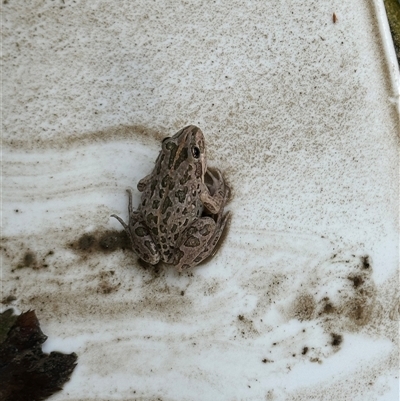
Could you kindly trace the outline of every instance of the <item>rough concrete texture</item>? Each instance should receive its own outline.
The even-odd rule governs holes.
[[[398,290],[398,150],[399,140],[398,89],[393,87],[374,8],[370,1],[292,1],[288,3],[253,1],[30,1],[3,1],[3,115],[3,237],[2,292],[3,306],[13,305],[21,310],[35,309],[45,332],[49,334],[48,350],[78,353],[78,366],[64,390],[54,400],[329,400],[392,400],[398,393],[398,326],[400,301]],[[180,275],[168,266],[144,268],[127,248],[118,222],[108,218],[113,212],[127,219],[126,187],[134,188],[134,206],[138,204],[137,182],[152,170],[162,138],[189,124],[199,125],[206,136],[209,164],[222,169],[232,189],[231,222],[217,255],[202,266]]]

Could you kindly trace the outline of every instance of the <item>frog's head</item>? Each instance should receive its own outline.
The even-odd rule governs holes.
[[[197,126],[191,125],[185,127],[176,133],[174,136],[165,138],[162,143],[163,152],[169,153],[169,167],[178,170],[178,168],[183,168],[186,170],[189,166],[194,167],[196,177],[204,180],[204,175],[206,171],[207,167],[205,148],[205,140],[202,131]]]

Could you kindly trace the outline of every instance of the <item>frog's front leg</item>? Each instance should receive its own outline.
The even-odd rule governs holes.
[[[128,211],[129,213],[129,221],[128,225],[118,216],[114,214],[111,216],[118,220],[124,228],[131,242],[132,248],[139,257],[146,262],[153,265],[158,263],[160,259],[160,255],[154,242],[150,235],[149,231],[139,212],[133,210],[132,205],[132,190],[127,190],[129,197]]]
[[[203,217],[196,220],[191,225],[183,234],[182,239],[173,264],[174,264],[178,271],[196,266],[213,253],[214,250],[222,234],[229,217],[229,212],[222,216],[222,208],[215,221],[212,217]]]
[[[137,189],[141,192],[143,192],[153,178],[153,173],[150,174],[140,180],[137,185]]]
[[[214,169],[215,173],[214,173],[208,169],[205,174],[212,179],[212,184],[204,184],[204,188],[201,193],[200,198],[205,208],[212,214],[218,214],[222,208],[223,208],[229,197],[229,188],[225,184],[224,180],[221,173],[218,169]]]

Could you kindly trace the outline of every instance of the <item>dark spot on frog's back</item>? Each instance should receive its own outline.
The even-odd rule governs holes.
[[[140,226],[135,229],[135,234],[139,236],[139,237],[143,237],[149,234],[148,233],[148,232],[144,227]]]
[[[166,217],[162,220],[163,222],[163,223],[167,225],[168,223],[168,221],[169,217],[170,219],[171,213],[172,212],[168,211],[165,216]]]
[[[155,181],[152,181],[151,186],[151,193],[153,194],[155,189],[157,185],[157,180],[153,180]]]
[[[150,224],[152,223],[157,224],[158,220],[158,216],[154,215],[153,213],[149,213],[146,217],[146,219],[149,225]]]
[[[179,181],[181,185],[187,184],[185,183],[190,179],[190,175],[189,172],[192,168],[190,164],[187,171],[186,169],[184,176],[183,174],[183,177],[179,180],[181,181]]]
[[[166,214],[164,213],[166,212],[168,208],[172,206],[172,203],[169,197],[167,196],[164,201],[162,205],[162,211],[161,209],[162,214]]]
[[[158,200],[154,200],[152,206],[153,209],[158,209],[160,204],[160,201]]]
[[[173,179],[167,174],[162,180],[161,184],[163,188],[167,187],[168,186],[171,191],[174,188],[175,184]]]
[[[186,186],[182,191],[181,189],[175,192],[175,197],[177,197],[179,202],[182,203],[185,201],[187,192],[188,192],[188,188]]]

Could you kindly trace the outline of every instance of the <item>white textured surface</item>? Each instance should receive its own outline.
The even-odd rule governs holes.
[[[14,305],[23,310],[34,308],[49,339],[46,348],[78,353],[78,366],[66,388],[53,400],[112,399],[167,400],[393,400],[398,398],[398,321],[399,317],[398,270],[398,88],[391,88],[393,69],[385,58],[374,8],[369,1],[267,3],[259,1],[238,2],[130,1],[37,1],[24,4],[11,0],[3,5],[3,296],[16,295]],[[171,269],[144,270],[130,251],[102,252],[97,245],[89,252],[77,251],[76,244],[85,232],[99,237],[121,227],[109,217],[112,212],[127,217],[126,190],[151,170],[162,138],[189,124],[198,124],[206,135],[210,164],[223,170],[232,188],[232,221],[223,245],[213,260],[181,277]],[[35,255],[31,267],[18,268],[28,251]],[[343,341],[335,347],[332,334],[340,335]],[[335,12],[339,21],[333,25],[331,13]]]

